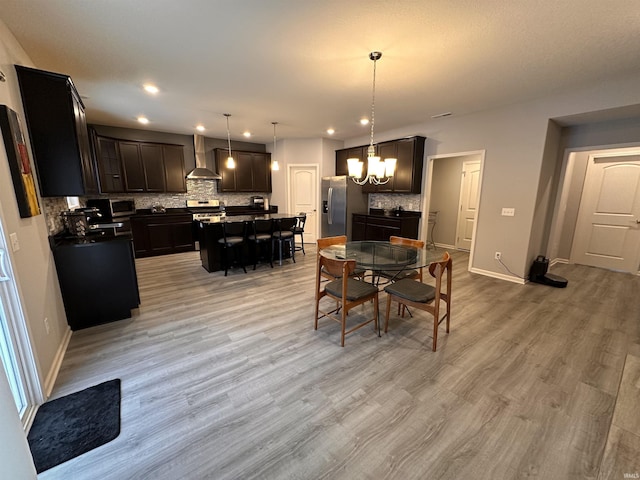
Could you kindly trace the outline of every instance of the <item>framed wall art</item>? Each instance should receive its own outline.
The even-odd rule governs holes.
[[[41,213],[36,190],[31,161],[22,131],[17,113],[5,105],[0,105],[0,128],[4,142],[21,219],[38,215]]]

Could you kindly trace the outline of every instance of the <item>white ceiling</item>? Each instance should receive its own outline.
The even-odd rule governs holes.
[[[373,63],[367,56],[373,49],[384,52],[377,64],[376,132],[429,120],[431,116],[447,111],[460,115],[561,92],[583,84],[599,83],[640,71],[640,2],[627,0],[167,0],[0,0],[0,19],[8,26],[38,68],[71,75],[83,97],[91,123],[192,134],[197,123],[207,126],[206,136],[226,138],[225,113],[230,113],[232,139],[241,140],[244,129],[255,133],[250,141],[266,143],[273,139],[272,121],[279,121],[278,138],[324,137],[329,126],[336,130],[335,137],[342,139],[367,134],[368,128],[360,125],[359,118],[369,116]],[[152,98],[140,88],[146,82],[157,84],[162,93]],[[145,128],[136,122],[137,115],[146,115],[152,122]]]

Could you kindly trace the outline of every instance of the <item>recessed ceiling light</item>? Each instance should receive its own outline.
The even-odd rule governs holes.
[[[368,125],[369,123],[369,119],[367,118],[364,118],[360,119],[360,124],[363,125]]]
[[[196,127],[196,131],[197,130],[201,132],[205,131],[205,127],[202,125],[197,125]]]
[[[145,91],[151,94],[157,94],[159,91],[158,87],[154,86],[156,85],[148,84],[144,84],[143,87]]]
[[[249,131],[245,131],[244,133],[243,131],[243,136],[247,138],[251,137],[251,133]]]
[[[149,122],[149,120],[145,117],[143,116],[139,116],[137,119],[139,123],[146,124],[150,123]]]
[[[328,130],[327,128],[327,132],[329,135],[333,135],[335,132],[335,130],[333,128],[329,128]]]

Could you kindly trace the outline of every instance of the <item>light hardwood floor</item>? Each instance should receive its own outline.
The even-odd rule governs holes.
[[[501,479],[534,477],[544,479],[623,478],[622,474],[640,472],[640,416],[638,408],[640,345],[640,277],[573,265],[558,265],[552,271],[569,279],[568,288],[558,289],[534,284],[520,285],[467,273],[468,254],[453,252],[454,267],[451,333],[447,336],[441,326],[437,352],[432,352],[428,316],[422,311],[403,321],[393,313],[388,333],[380,338],[368,326],[346,337],[346,346],[341,349],[338,323],[322,320],[318,331],[313,331],[315,250],[309,245],[306,256],[297,255],[298,263],[252,270],[209,274],[201,267],[197,252],[137,260],[142,305],[131,319],[73,333],[54,392],[57,397],[112,378],[122,378],[121,434],[116,440],[39,475],[43,479]],[[349,315],[361,315],[361,306]]]

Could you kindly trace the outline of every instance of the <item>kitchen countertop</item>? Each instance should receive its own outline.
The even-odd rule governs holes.
[[[398,211],[394,209],[381,209],[371,208],[369,211],[369,215],[374,216],[397,217],[421,217],[421,211],[414,211],[402,210]]]
[[[58,247],[63,246],[75,245],[76,246],[91,245],[97,243],[116,241],[126,241],[128,242],[132,240],[132,235],[115,235],[111,233],[103,232],[93,232],[88,234],[84,237],[78,237],[71,235],[67,232],[63,231],[49,237],[49,243],[52,250]]]

